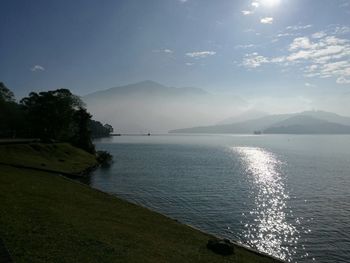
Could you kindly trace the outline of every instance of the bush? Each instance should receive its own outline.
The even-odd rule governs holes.
[[[102,166],[109,166],[113,161],[113,157],[109,152],[105,151],[97,151],[97,159],[98,163]]]

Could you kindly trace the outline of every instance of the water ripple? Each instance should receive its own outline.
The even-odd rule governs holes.
[[[282,173],[280,171],[283,164],[274,154],[261,148],[251,147],[233,147],[232,150],[239,155],[245,168],[244,174],[246,174],[252,190],[251,194],[255,204],[255,208],[246,215],[242,215],[249,218],[248,223],[244,225],[243,235],[248,244],[259,250],[287,261],[291,262],[293,257],[296,253],[296,247],[300,236],[296,226],[299,220],[297,218],[293,224],[286,219],[293,216],[293,212],[287,206],[287,201],[289,197],[285,187]]]

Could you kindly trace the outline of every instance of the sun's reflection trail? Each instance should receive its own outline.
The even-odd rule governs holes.
[[[289,197],[284,185],[283,177],[280,171],[283,163],[272,153],[260,148],[250,147],[234,147],[233,151],[239,155],[245,168],[245,172],[248,176],[248,180],[251,187],[252,198],[254,198],[255,207],[247,216],[251,219],[245,226],[243,235],[245,240],[252,246],[259,250],[290,262],[296,251],[296,245],[298,242],[299,234],[295,226],[287,221],[287,216],[292,216],[292,211],[287,208],[286,202]]]

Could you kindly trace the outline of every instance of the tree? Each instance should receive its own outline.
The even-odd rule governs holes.
[[[33,92],[29,94],[29,96],[21,100],[21,105],[22,105],[29,123],[31,137],[38,137],[43,140],[55,140],[69,142],[76,146],[89,152],[94,153],[95,149],[92,143],[89,129],[89,125],[92,116],[86,110],[83,103],[80,98],[73,94],[67,89],[59,89],[57,90],[37,93]]]
[[[5,102],[14,102],[15,100],[13,92],[8,89],[3,82],[0,82],[0,101]]]
[[[91,120],[91,114],[85,109],[84,104],[79,97],[73,94],[67,89],[59,89],[51,91],[41,92],[31,92],[28,97],[23,98],[18,105],[15,100],[14,94],[0,81],[0,137],[14,137],[18,135],[25,137],[38,138],[44,141],[49,141],[54,140],[68,142],[91,153],[95,153],[95,149],[91,139],[91,129],[99,136],[107,136],[113,131],[113,127],[107,124],[104,126],[99,122]]]
[[[75,96],[67,89],[59,89],[57,90],[37,93],[31,92],[28,97],[22,99],[20,103],[23,107],[29,122],[30,122],[30,136],[38,137],[44,140],[51,139],[66,141],[70,140],[70,138],[74,137],[74,129],[73,118],[76,111],[84,106],[79,97]]]
[[[107,137],[113,132],[113,128],[111,125],[107,124],[103,125],[101,122],[93,120],[91,120],[89,124],[89,129],[90,127],[92,137],[95,138]]]
[[[74,118],[75,130],[74,135],[71,141],[73,145],[78,147],[86,151],[91,153],[95,153],[95,149],[93,144],[91,140],[91,136],[90,131],[88,128],[88,126],[91,120],[92,115],[86,111],[87,110],[81,107],[74,113],[73,120]]]
[[[112,134],[114,130],[112,126],[111,125],[106,123],[104,126],[104,128],[108,131],[109,135],[111,132]]]
[[[19,105],[15,102],[15,98],[13,92],[6,87],[4,83],[0,82],[0,137],[16,137],[16,135],[20,135],[23,130],[23,126],[24,122],[23,113],[21,110]]]

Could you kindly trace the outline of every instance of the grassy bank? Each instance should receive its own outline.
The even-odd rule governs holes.
[[[0,164],[9,164],[48,170],[72,174],[78,174],[90,167],[97,165],[97,162],[95,156],[90,154],[67,143],[44,144],[40,143],[30,143],[26,144],[6,144],[0,145]]]
[[[248,250],[239,247],[235,248],[235,255],[227,257],[219,256],[206,249],[206,244],[210,236],[159,214],[90,188],[84,185],[73,182],[65,178],[45,172],[31,170],[4,165],[0,165],[0,237],[4,240],[16,262],[165,262],[278,262],[268,257],[259,256]],[[57,161],[59,157],[51,153],[50,157],[44,156],[48,168],[77,172],[78,166],[84,170],[90,163],[84,160],[84,165],[79,164],[82,155],[70,155],[65,162]],[[22,144],[27,164],[41,165],[40,153],[30,161],[31,149]],[[6,160],[12,164],[22,160],[17,155],[12,158],[6,157],[0,146],[1,163]],[[51,150],[62,153],[62,149],[76,151],[71,146],[62,144]],[[20,150],[21,146],[17,145],[16,151]],[[16,150],[6,148],[12,152]]]

